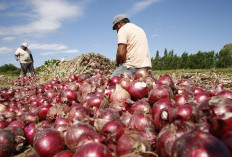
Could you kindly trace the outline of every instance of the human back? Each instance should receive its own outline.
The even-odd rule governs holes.
[[[126,60],[125,65],[126,63],[127,67],[139,68],[146,67],[151,67],[151,61],[149,51],[148,43],[146,35],[143,29],[136,25],[132,23],[126,23],[118,32],[118,44],[126,44],[127,48]]]

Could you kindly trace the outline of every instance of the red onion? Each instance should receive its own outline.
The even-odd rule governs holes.
[[[77,149],[86,144],[89,143],[95,142],[96,143],[103,143],[104,141],[104,136],[103,136],[96,132],[87,132],[82,134],[81,134],[77,141],[77,145],[76,147]]]
[[[157,133],[154,129],[150,128],[144,128],[143,130],[139,131],[141,135],[142,136],[148,141],[151,146],[151,147],[154,152],[156,149],[157,134]]]
[[[223,142],[229,149],[232,155],[232,130],[228,132],[224,135],[223,136],[221,139]]]
[[[33,113],[28,112],[28,113],[25,114],[23,120],[25,124],[34,123],[38,122],[39,119],[37,115]]]
[[[154,128],[152,117],[143,113],[139,112],[138,113],[134,113],[130,119],[129,126],[129,128],[135,129],[140,131],[141,130],[142,130],[146,128]]]
[[[113,86],[119,83],[120,81],[120,77],[116,76],[113,77],[108,80],[110,86],[111,85],[112,86],[113,84]]]
[[[78,77],[74,74],[71,74],[69,77],[70,81],[72,82],[76,80],[77,80]]]
[[[104,94],[109,97],[111,96],[115,88],[116,87],[109,87],[106,89],[105,90]]]
[[[66,118],[60,117],[62,118],[57,118],[54,123],[54,128],[59,125],[64,124],[69,124],[70,123],[68,119]]]
[[[70,150],[65,150],[61,151],[54,156],[55,157],[72,157],[72,156],[74,153]]]
[[[171,156],[172,147],[176,139],[177,139],[183,135],[188,133],[194,129],[195,127],[194,123],[186,122],[178,120],[171,123],[169,124],[162,128],[162,129],[159,133],[157,139],[157,144],[156,142],[157,148],[157,153],[158,155],[163,157],[167,157]]]
[[[33,146],[34,137],[37,132],[38,131],[36,127],[36,123],[31,123],[25,127],[24,131],[25,135],[31,146]]]
[[[219,96],[214,96],[206,100],[198,107],[196,112],[197,114],[197,121],[199,122],[204,121],[208,121],[211,125],[211,132],[215,135],[219,137],[225,134],[229,131],[232,130],[232,99],[226,98]]]
[[[22,150],[23,147],[26,142],[25,134],[24,133],[23,129],[17,126],[11,126],[9,127],[8,125],[7,130],[9,130],[14,133],[15,137],[16,145],[16,151],[18,151]]]
[[[84,145],[78,149],[76,151],[73,156],[74,157],[94,157],[92,156],[97,157],[112,157],[111,151],[104,145],[99,143],[96,143],[92,142],[94,143],[89,143],[85,145]]]
[[[193,157],[197,156],[216,157],[221,156],[226,157],[230,157],[231,155],[228,149],[223,142],[218,139],[210,134],[202,131],[198,129],[196,129],[184,135],[177,139],[174,144],[172,148],[172,155],[175,156],[195,156]]]
[[[65,91],[64,89],[64,96],[68,101],[72,101],[77,99],[77,93],[74,91],[70,89],[66,89]]]
[[[1,131],[0,129],[0,156],[4,157],[13,156],[11,155],[15,152],[16,148],[16,145],[15,136],[11,131],[6,129],[2,129]]]
[[[68,120],[73,123],[77,121],[87,122],[89,120],[88,111],[85,107],[81,106],[75,106],[77,107],[73,107],[70,111],[68,115]]]
[[[0,102],[5,102],[9,99],[8,98],[7,94],[4,93],[0,93]]]
[[[7,127],[7,123],[3,121],[0,121],[0,129],[3,129]]]
[[[109,102],[109,107],[114,109],[120,112],[124,112],[129,110],[129,106],[124,102],[120,101],[114,101],[110,103]]]
[[[169,86],[165,86],[155,85],[151,91],[149,92],[148,99],[150,104],[152,105],[159,100],[166,98],[170,98],[169,99],[173,98],[173,93]]]
[[[12,122],[7,126],[10,127],[16,126],[19,127],[23,129],[25,128],[25,123],[23,121],[19,120],[16,120]]]
[[[147,97],[148,93],[148,91],[146,83],[141,81],[134,81],[132,82],[131,82],[128,88],[128,91],[134,101],[135,100],[141,99]]]
[[[140,112],[148,114],[152,113],[152,110],[150,104],[144,100],[139,100],[135,102],[135,104],[131,106],[131,110],[132,114],[138,112]]]
[[[95,108],[106,108],[108,105],[108,101],[105,97],[101,96],[95,96],[93,97],[88,100],[87,101],[87,107],[92,110]]]
[[[73,125],[67,130],[66,136],[65,134],[65,144],[70,148],[68,149],[75,150],[77,147],[78,143],[78,139],[83,133],[90,132],[95,132],[94,128],[90,125],[82,123],[78,123]]]
[[[200,93],[204,92],[204,90],[203,89],[199,87],[195,87],[194,90],[194,94],[195,96]]]
[[[150,73],[144,68],[142,68],[137,71],[136,72],[134,76],[134,79],[137,80],[147,77]]]
[[[125,127],[129,127],[130,121],[130,120],[132,116],[129,112],[123,112],[120,118],[120,120],[123,126]]]
[[[131,130],[133,131],[125,131],[124,134],[122,134],[117,143],[117,155],[120,156],[130,153],[137,152],[135,153],[140,153],[144,152],[151,151],[151,148],[148,142],[145,138],[141,136],[139,132],[135,131]]]
[[[172,77],[167,74],[163,75],[160,75],[159,80],[158,78],[158,83],[161,85],[166,85],[172,88],[173,90],[174,86],[174,83],[172,79]]]
[[[192,107],[189,105],[181,105],[183,106],[179,106],[177,109],[176,113],[176,117],[177,119],[181,119],[181,120],[185,121],[189,120],[194,121],[194,116]]]
[[[188,93],[184,93],[176,95],[174,99],[178,106],[180,106],[192,101],[193,97],[193,96]]]
[[[51,122],[55,121],[56,118],[65,117],[70,110],[70,107],[68,105],[64,104],[57,104],[49,108],[47,115],[47,120]]]
[[[103,127],[101,131],[101,135],[102,133],[106,138],[106,142],[109,143],[116,143],[120,137],[124,132],[124,130],[122,124],[118,123],[120,122],[115,121],[111,121],[107,123],[103,126]]]
[[[49,110],[52,106],[51,104],[45,104],[47,105],[42,105],[37,108],[38,110],[38,116],[40,119],[41,120],[45,120],[47,118],[47,114]]]
[[[207,99],[211,97],[211,95],[210,94],[205,92],[200,92],[202,93],[197,94],[195,97],[196,102],[200,104]]]
[[[119,83],[121,86],[123,88],[127,90],[129,86],[132,81],[131,79],[127,78],[122,78]]]
[[[59,132],[53,129],[44,129],[37,132],[34,138],[33,146],[38,154],[42,157],[48,157],[53,156],[64,149],[65,143],[64,145],[64,141]]]
[[[220,92],[216,95],[219,96],[221,96],[227,98],[232,99],[232,91],[228,90],[224,90]]]
[[[122,85],[116,84],[116,87],[112,94],[111,93],[110,99],[111,103],[113,101],[125,101],[127,99],[131,99],[131,97],[129,93],[124,89],[120,86]]]
[[[174,111],[173,108],[169,107],[165,108],[164,108],[160,110],[155,114],[154,119],[154,123],[156,130],[161,130],[162,128],[173,120]]]

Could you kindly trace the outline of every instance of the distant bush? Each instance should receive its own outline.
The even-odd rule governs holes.
[[[6,64],[0,67],[0,73],[4,75],[4,74],[11,75],[19,75],[21,70],[21,69],[17,67],[12,64]]]

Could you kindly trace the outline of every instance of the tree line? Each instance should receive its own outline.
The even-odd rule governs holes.
[[[174,54],[173,50],[169,51],[165,48],[163,56],[161,58],[159,51],[156,51],[156,54],[154,58],[152,56],[152,70],[163,70],[184,69],[201,69],[222,68],[228,68],[232,67],[232,44],[226,44],[217,54],[213,51],[205,52],[199,51],[195,54],[189,54],[186,52],[182,53],[181,57],[176,54]]]

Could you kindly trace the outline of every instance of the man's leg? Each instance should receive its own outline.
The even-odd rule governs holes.
[[[28,66],[31,76],[35,76],[35,72],[34,68],[33,63],[29,63],[31,64]]]
[[[27,70],[27,63],[20,63],[21,67],[21,74],[22,76],[26,76]]]
[[[123,73],[127,70],[127,67],[124,65],[120,65],[112,74],[110,77],[111,78],[115,76],[117,76]]]

